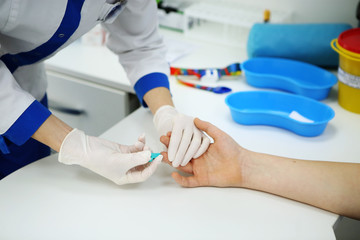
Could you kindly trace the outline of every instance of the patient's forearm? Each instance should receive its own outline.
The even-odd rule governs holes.
[[[271,193],[302,202],[339,214],[356,218],[360,218],[360,165],[352,163],[343,163],[301,160],[291,159],[251,152],[251,160],[246,162],[244,167],[245,171],[245,187]]]

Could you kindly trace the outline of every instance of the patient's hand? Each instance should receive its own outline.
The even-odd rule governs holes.
[[[193,175],[186,177],[181,175],[177,172],[173,172],[172,176],[177,183],[185,187],[213,186],[222,187],[241,187],[243,182],[242,167],[244,160],[248,156],[248,151],[240,146],[228,135],[210,123],[202,121],[196,118],[194,121],[196,127],[205,132],[214,139],[214,141],[203,155],[196,159],[192,159],[186,166],[176,168],[181,171]],[[163,144],[168,145],[172,134],[168,132],[167,136],[162,136],[160,140]],[[164,156],[163,161],[171,165],[167,157],[167,153],[163,151],[162,155]]]

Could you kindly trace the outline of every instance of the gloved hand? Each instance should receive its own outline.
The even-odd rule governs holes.
[[[150,177],[155,171],[162,159],[161,155],[159,156],[150,163],[148,163],[151,158],[151,152],[145,144],[145,136],[140,136],[138,140],[134,145],[128,146],[123,145],[103,139],[91,136],[87,136],[83,131],[74,128],[65,138],[63,141],[60,149],[58,158],[59,162],[70,165],[75,164],[82,166],[110,180],[119,185],[144,181]]]
[[[159,108],[156,112],[153,119],[154,124],[160,136],[166,135],[167,133],[171,131],[171,137],[168,149],[168,158],[172,163],[173,167],[184,166],[188,163],[191,159],[200,157],[208,148],[210,143],[210,139],[201,131],[194,126],[193,117],[187,116],[177,112],[177,111],[173,106],[166,105]]]

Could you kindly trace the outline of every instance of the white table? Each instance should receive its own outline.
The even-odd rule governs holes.
[[[265,193],[246,189],[228,188],[200,188],[190,189],[182,188],[175,183],[169,175],[174,170],[163,163],[156,172],[147,182],[123,186],[118,186],[87,170],[77,166],[66,166],[57,162],[56,154],[26,166],[0,181],[0,239],[317,239],[335,239],[332,227],[338,215],[300,203]],[[360,148],[355,148],[355,143],[360,141],[360,115],[351,113],[341,108],[337,103],[335,89],[324,102],[335,110],[336,115],[322,135],[312,138],[302,137],[282,129],[265,126],[242,126],[234,122],[224,101],[226,95],[218,95],[180,85],[172,79],[171,86],[173,97],[179,111],[211,122],[228,133],[243,146],[251,150],[304,159],[351,162],[360,162]],[[148,110],[141,108],[104,133],[101,137],[127,144],[132,144],[141,133],[146,133],[148,143],[155,152],[160,150],[158,138],[152,123],[152,115]],[[227,52],[216,58],[202,56],[206,50],[202,49],[177,63],[186,65],[193,61],[195,65],[202,61],[217,64],[223,66],[233,60],[235,53]],[[220,84],[230,87],[235,91],[241,91],[254,89],[246,84],[243,78],[223,81]],[[216,56],[223,52],[219,46],[219,52],[212,52]]]

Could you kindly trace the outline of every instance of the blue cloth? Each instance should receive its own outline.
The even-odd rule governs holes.
[[[10,152],[9,154],[4,154],[0,152],[0,179],[1,179],[13,172],[37,160],[45,157],[50,155],[50,148],[47,146],[31,138],[26,142],[23,145],[19,146],[12,142],[4,138],[8,148],[9,148]],[[46,107],[48,106],[47,95],[39,102]]]
[[[331,40],[336,38],[344,31],[353,27],[348,24],[337,23],[301,24],[277,24],[265,23],[263,24],[255,24],[250,31],[247,44],[247,52],[249,58],[258,57],[275,57],[291,59],[301,61],[320,66],[327,67],[338,67],[338,54],[330,48],[330,44]]]

